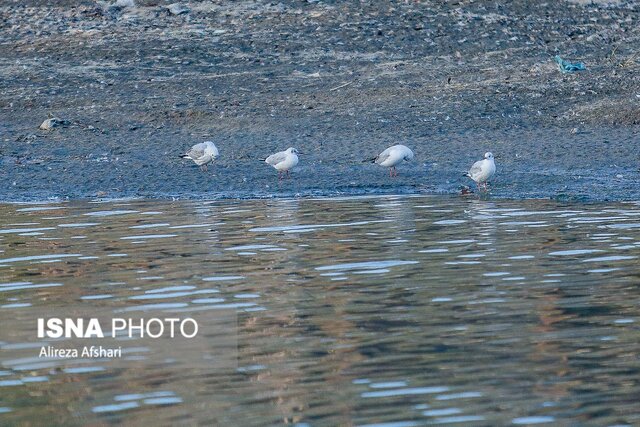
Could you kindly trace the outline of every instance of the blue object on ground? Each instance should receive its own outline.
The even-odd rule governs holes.
[[[580,62],[574,63],[564,60],[559,56],[555,56],[554,60],[558,65],[560,72],[567,73],[586,70],[584,63]]]

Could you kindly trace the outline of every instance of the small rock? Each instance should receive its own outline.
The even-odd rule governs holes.
[[[63,125],[68,124],[68,122],[64,120],[60,119],[56,117],[53,117],[46,120],[40,125],[39,129],[48,131],[51,130],[56,127]]]
[[[190,9],[185,5],[181,3],[174,3],[168,6],[167,7],[167,8],[170,13],[174,15],[178,15],[185,14],[190,12]]]
[[[134,0],[116,0],[114,6],[120,8],[135,7],[135,3]]]
[[[460,186],[460,195],[469,195],[473,194],[473,190],[469,187],[465,185],[461,185],[463,186]]]

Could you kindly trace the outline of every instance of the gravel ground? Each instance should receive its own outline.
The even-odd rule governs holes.
[[[139,0],[133,8],[92,1],[3,0],[0,4],[0,200],[141,196],[150,197],[251,197],[418,192],[457,193],[466,182],[461,173],[490,149],[497,157],[498,171],[490,193],[495,197],[594,200],[640,200],[640,75],[640,1],[395,1],[193,1],[182,4],[189,10],[176,16],[168,10],[169,1]],[[413,148],[417,159],[400,167],[400,176],[392,180],[385,169],[361,161],[397,142]],[[258,159],[293,145],[304,153],[290,180],[278,182],[276,172]],[[178,157],[188,146],[206,139],[215,141],[222,155],[207,173]],[[563,75],[552,60],[555,55],[586,63],[587,71]],[[37,128],[50,114],[65,121],[50,131]]]

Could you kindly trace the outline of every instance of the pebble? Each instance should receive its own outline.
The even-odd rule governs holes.
[[[115,6],[119,8],[134,7],[136,6],[134,0],[117,0],[114,5]]]
[[[40,125],[39,129],[48,131],[53,129],[53,128],[57,127],[66,123],[67,122],[63,120],[56,117],[54,117],[46,120]]]
[[[174,3],[168,6],[167,7],[167,8],[171,14],[176,15],[185,14],[190,12],[190,10],[188,7],[181,3]]]

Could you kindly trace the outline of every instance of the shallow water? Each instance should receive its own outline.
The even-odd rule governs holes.
[[[494,201],[441,197],[384,197],[364,198],[194,202],[123,201],[41,204],[7,204],[0,206],[0,424],[99,425],[124,422],[130,425],[210,424],[227,425],[366,425],[405,426],[439,424],[464,425],[640,425],[640,267],[640,204],[564,204],[542,201]],[[204,314],[225,308],[237,315],[237,366],[220,369],[174,365],[113,366],[98,359],[62,369],[10,361],[7,351],[34,345],[19,334],[21,311],[66,312],[73,309],[162,312],[166,309],[193,309]]]

